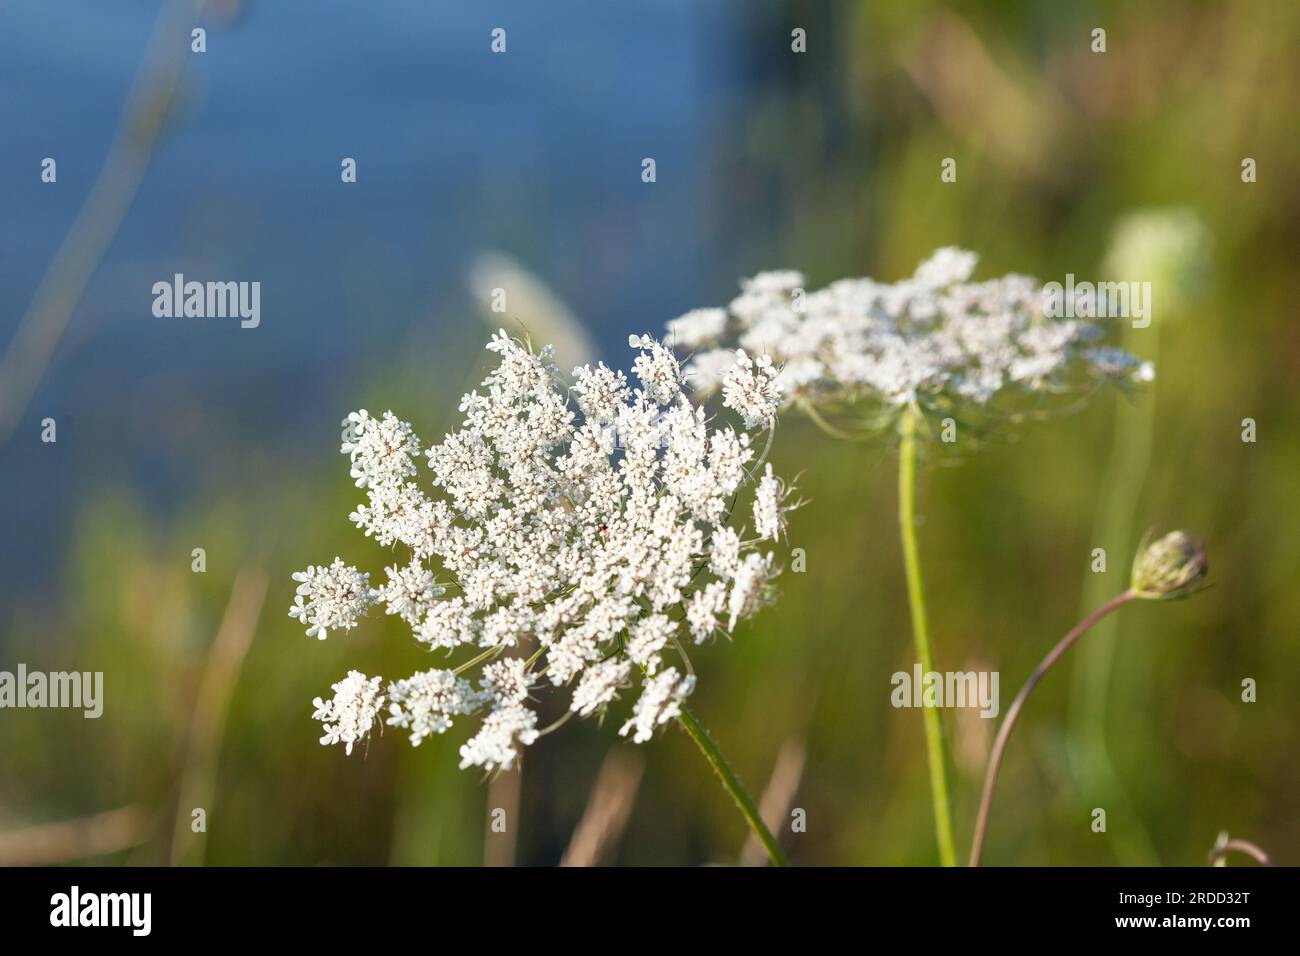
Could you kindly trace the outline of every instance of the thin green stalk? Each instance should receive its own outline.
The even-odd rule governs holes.
[[[1131,588],[1111,599],[1079,623],[1052,648],[1020,690],[1006,713],[991,752],[973,834],[969,866],[979,867],[995,787],[1010,735],[1029,695],[1041,679],[1083,634],[1118,608],[1141,596]]]
[[[1081,647],[1073,669],[1069,711],[1072,767],[1076,780],[1083,781],[1109,806],[1130,807],[1132,799],[1114,767],[1105,733],[1113,678],[1113,661],[1119,633],[1119,618],[1100,621],[1086,645]],[[1138,403],[1117,397],[1111,450],[1099,487],[1090,546],[1102,546],[1110,555],[1131,554],[1139,538],[1136,520],[1141,491],[1145,487],[1154,436],[1155,398],[1153,384]],[[1138,813],[1128,813],[1131,824],[1116,834],[1112,842],[1122,865],[1148,865],[1156,859],[1156,852]],[[1114,587],[1109,575],[1085,571],[1080,615],[1097,606]],[[1141,346],[1148,359],[1158,364],[1159,327],[1143,330]],[[1135,332],[1126,324],[1121,346],[1136,351],[1140,347]],[[1140,643],[1129,649],[1129,666],[1147,666],[1136,657],[1143,653]]]
[[[933,667],[915,527],[915,479],[917,452],[917,435],[921,412],[914,406],[909,406],[902,417],[899,474],[899,517],[912,627],[916,653],[924,675],[933,671]],[[942,722],[937,709],[925,706],[922,710],[924,725],[934,819],[941,865],[956,866],[956,859],[951,820],[951,805],[946,775],[946,762]]]
[[[501,653],[502,647],[498,646],[489,649],[464,662],[453,670],[454,675],[458,675],[495,656]],[[537,654],[526,663],[529,665],[535,661]]]
[[[784,867],[789,865],[786,856],[763,820],[753,799],[745,788],[708,732],[689,709],[683,704],[678,720],[685,731],[697,745],[717,774],[726,790],[730,793],[749,826],[766,851],[774,866]]]

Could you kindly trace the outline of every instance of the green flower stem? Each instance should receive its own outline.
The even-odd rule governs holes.
[[[787,858],[761,817],[755,803],[708,732],[689,709],[683,704],[678,720],[685,731],[697,745],[717,774],[726,790],[730,793],[749,826],[768,854],[774,866],[789,866]]]
[[[1062,638],[1041,662],[1018,693],[1006,713],[991,752],[975,826],[969,863],[970,867],[978,867],[988,821],[992,798],[1010,734],[1029,694],[1045,674],[1075,642],[1095,624],[1117,609],[1140,595],[1130,588],[1116,596],[1096,610]]]
[[[912,627],[916,653],[924,675],[934,670],[931,652],[915,525],[915,481],[917,450],[917,435],[921,419],[919,409],[910,405],[904,412],[900,427],[901,435],[899,472],[899,517]],[[924,724],[933,810],[940,860],[942,866],[956,866],[951,817],[951,804],[947,781],[943,726],[937,709],[925,706],[922,710]]]
[[[1090,788],[1100,793],[1107,806],[1131,807],[1132,799],[1114,767],[1105,735],[1119,623],[1117,619],[1099,622],[1086,645],[1081,647],[1072,668],[1069,713],[1072,771],[1076,781],[1087,781]],[[1140,538],[1135,525],[1141,492],[1145,487],[1154,436],[1156,384],[1147,387],[1141,401],[1133,402],[1121,396],[1116,399],[1111,451],[1099,484],[1091,540],[1093,546],[1103,546],[1110,555],[1132,554]],[[1148,865],[1158,858],[1140,814],[1127,812],[1128,825],[1114,833],[1112,841],[1121,865]],[[1140,351],[1159,368],[1160,325],[1136,331],[1126,321],[1120,346],[1131,351]],[[1083,615],[1103,601],[1114,588],[1112,576],[1087,569],[1083,572],[1082,598],[1078,613]],[[1137,666],[1149,666],[1140,645],[1129,649],[1130,656],[1138,652]]]

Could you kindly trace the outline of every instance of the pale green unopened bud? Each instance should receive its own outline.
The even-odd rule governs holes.
[[[1201,540],[1183,531],[1173,531],[1151,542],[1149,536],[1143,540],[1133,565],[1131,587],[1138,597],[1150,599],[1174,599],[1188,596],[1196,591],[1208,572],[1208,560]]]
[[[1195,211],[1185,207],[1163,208],[1140,209],[1123,217],[1115,228],[1103,265],[1104,270],[1111,278],[1149,281],[1158,292],[1162,318],[1183,312],[1192,300],[1204,292],[1213,261],[1211,232]]]

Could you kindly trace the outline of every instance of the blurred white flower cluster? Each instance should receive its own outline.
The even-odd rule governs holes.
[[[576,368],[571,390],[561,382],[549,347],[537,354],[501,331],[486,346],[500,357],[498,367],[462,401],[463,425],[425,450],[410,426],[388,412],[378,419],[361,410],[348,416],[343,451],[367,500],[350,515],[355,524],[384,547],[403,546],[410,562],[389,567],[382,587],[341,560],[294,575],[300,586],[290,614],[306,624],[308,637],[349,630],[376,604],[411,624],[416,639],[432,649],[475,649],[472,658],[456,668],[428,670],[388,684],[354,671],[334,686],[334,699],[314,701],[326,743],[344,743],[349,753],[382,714],[417,745],[429,734],[444,733],[458,717],[483,714],[477,733],[460,749],[462,767],[509,768],[541,733],[531,697],[543,685],[572,686],[568,711],[584,717],[601,712],[638,679],[641,691],[621,732],[640,743],[676,715],[695,684],[682,644],[729,631],[768,601],[777,567],[759,543],[781,536],[789,491],[768,467],[755,485],[751,536],[731,523],[736,496],[761,467],[746,431],[712,421],[686,397],[679,362],[668,348],[647,336],[633,336],[635,386],[603,364]],[[771,426],[780,399],[769,363],[732,352],[737,411],[746,429]],[[426,461],[436,498],[417,484],[419,459]],[[482,664],[477,682],[463,675]]]
[[[1086,381],[1142,382],[1154,378],[1153,366],[1116,349],[1101,347],[1104,327],[1096,321],[1045,316],[1041,284],[1028,276],[1014,275],[978,282],[969,281],[978,259],[974,253],[947,246],[921,263],[912,277],[892,284],[865,278],[839,280],[822,289],[805,293],[803,274],[791,271],[766,272],[741,282],[742,292],[727,308],[696,309],[668,323],[668,341],[679,350],[694,352],[687,367],[694,388],[703,394],[719,388],[737,392],[734,349],[738,346],[755,356],[754,367],[769,357],[780,367],[774,378],[787,403],[849,402],[871,397],[888,406],[986,405],[1003,393],[1053,391]]]

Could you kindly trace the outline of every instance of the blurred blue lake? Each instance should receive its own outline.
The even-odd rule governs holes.
[[[628,331],[654,331],[689,306],[725,300],[734,286],[742,232],[751,249],[766,185],[729,154],[728,137],[754,100],[770,57],[755,56],[755,30],[773,28],[770,42],[782,43],[778,4],[685,1],[479,3],[252,0],[215,6],[234,17],[206,19],[207,53],[184,52],[179,105],[162,135],[136,199],[81,301],[13,437],[0,450],[0,531],[6,542],[0,600],[53,589],[78,509],[95,491],[123,485],[161,515],[273,458],[279,467],[333,461],[339,420],[421,324],[434,342],[455,324],[483,329],[466,291],[466,267],[484,248],[506,251],[544,280],[589,323],[600,347],[621,360]],[[0,343],[7,346],[100,170],[160,10],[158,1],[6,0],[0,6]],[[190,279],[261,282],[261,326],[244,331],[235,320],[155,319],[151,286],[180,272]],[[41,183],[40,163],[46,156],[58,159],[58,183]],[[358,183],[340,182],[341,158],[357,159]],[[58,443],[40,443],[40,421],[58,420]],[[490,32],[507,29],[507,53],[492,54]],[[656,159],[657,183],[641,182],[641,159]],[[431,353],[431,375],[448,371]]]

